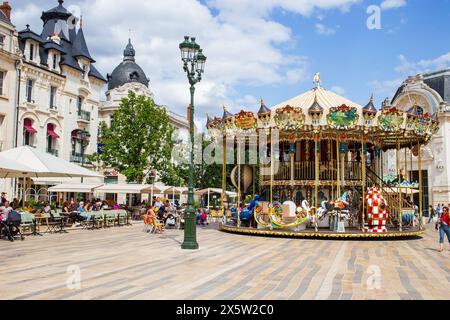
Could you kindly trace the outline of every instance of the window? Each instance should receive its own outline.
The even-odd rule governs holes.
[[[4,84],[5,72],[1,71],[0,72],[0,96],[3,96],[4,94]]]
[[[51,86],[50,89],[50,104],[49,102],[50,109],[56,109],[55,100],[56,96],[57,88],[53,86]]]
[[[34,44],[30,43],[30,51],[29,60],[32,61],[34,60]]]
[[[0,35],[0,48],[3,48],[4,47],[4,43],[5,37],[4,35]]]
[[[33,127],[33,122],[31,119],[27,118],[25,120],[24,118],[23,137],[24,139],[23,144],[29,146],[33,146],[34,138],[34,137],[37,132]]]
[[[30,79],[27,80],[26,91],[26,98],[28,103],[34,102],[33,101],[32,97],[33,95],[33,91],[34,81]]]
[[[53,54],[53,69],[57,69],[57,60],[58,58],[56,54]]]
[[[80,114],[81,113],[84,100],[83,97],[79,96],[77,102],[77,106],[78,114]]]

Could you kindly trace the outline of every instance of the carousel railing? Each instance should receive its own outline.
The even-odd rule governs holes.
[[[327,161],[325,162],[320,162],[319,169],[320,167],[320,176],[319,176],[321,181],[336,181],[337,179],[337,172],[336,161]]]
[[[278,171],[274,175],[274,181],[288,181],[292,179],[298,181],[315,181],[315,161],[302,161],[300,162],[294,162],[293,178],[291,175],[291,162],[280,162]],[[322,181],[337,181],[337,160],[333,160],[331,161],[321,161],[319,164],[319,179]],[[346,181],[362,181],[362,171],[361,162],[353,161],[344,162],[344,172],[343,176]],[[271,180],[269,175],[261,177],[266,181]],[[270,166],[265,166],[264,169],[270,169]]]
[[[303,162],[296,162],[294,165],[294,180],[315,180],[315,163],[312,161],[305,161]]]
[[[274,178],[276,180],[291,180],[291,166],[290,162],[280,162],[278,172],[275,173]]]
[[[361,162],[355,161],[346,161],[344,165],[344,176],[345,180],[352,181],[362,181],[362,169]]]

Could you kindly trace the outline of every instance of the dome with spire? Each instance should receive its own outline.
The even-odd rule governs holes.
[[[118,88],[128,83],[134,83],[132,82],[140,83],[148,87],[149,83],[149,80],[146,75],[142,68],[135,62],[135,56],[136,52],[131,42],[131,38],[129,41],[124,51],[124,56],[123,60],[108,77],[108,90]]]

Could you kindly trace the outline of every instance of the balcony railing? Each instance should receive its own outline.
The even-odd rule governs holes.
[[[58,150],[54,149],[47,149],[47,153],[48,153],[56,157],[58,157],[58,153],[59,154]]]
[[[81,110],[78,113],[78,120],[89,122],[90,122],[91,118],[91,113],[87,111]]]
[[[88,160],[89,155],[85,154],[84,155],[80,153],[72,153],[70,159],[71,159],[70,161],[74,163],[88,165],[92,164],[92,162]]]

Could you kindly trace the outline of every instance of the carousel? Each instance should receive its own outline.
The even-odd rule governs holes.
[[[424,114],[420,106],[414,105],[404,113],[385,102],[380,110],[375,107],[372,97],[365,107],[324,89],[318,80],[316,87],[301,95],[269,109],[261,99],[261,109],[256,113],[244,110],[234,116],[225,108],[222,118],[208,116],[207,128],[209,133],[222,148],[222,189],[226,190],[228,183],[235,185],[238,195],[236,203],[232,205],[225,201],[226,195],[222,194],[223,216],[221,230],[228,232],[254,235],[325,238],[377,238],[416,237],[424,233],[422,216],[423,208],[421,162],[421,147],[427,144],[440,127],[436,115]],[[397,171],[394,177],[386,178],[383,158],[389,149],[397,152]],[[413,181],[407,170],[412,167],[413,156],[417,158],[419,165],[419,181]],[[246,164],[248,151],[258,150],[257,164]],[[231,176],[227,176],[227,162],[235,155],[235,166],[231,172]],[[401,153],[410,154],[410,162],[406,156],[401,160]],[[233,148],[244,152],[231,152],[227,149]],[[249,188],[252,184],[258,188]]]

